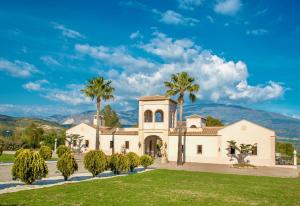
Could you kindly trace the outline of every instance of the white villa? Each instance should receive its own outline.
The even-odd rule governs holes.
[[[252,155],[247,157],[251,164],[259,166],[275,166],[275,140],[276,136],[275,132],[271,130],[246,120],[241,120],[230,125],[222,127],[207,127],[205,124],[206,119],[197,115],[192,115],[185,118],[183,135],[184,159],[185,162],[207,163],[228,164],[233,164],[236,160],[230,157],[228,149],[228,141],[232,140],[236,141],[238,145],[242,143],[249,144],[257,144],[257,148]],[[100,132],[100,149],[108,155],[114,152],[134,152],[140,155],[149,154],[155,157],[160,156],[162,152],[159,148],[158,143],[163,146],[161,147],[168,161],[177,161],[178,137],[178,132],[176,128],[177,122],[177,102],[166,96],[146,96],[139,99],[139,119],[137,128],[113,128],[101,127]],[[72,134],[78,134],[83,137],[83,142],[82,152],[86,152],[95,148],[95,140],[96,130],[94,125],[90,125],[82,123],[67,130],[67,135]],[[230,152],[235,153],[236,151],[230,149]],[[75,142],[72,146],[78,146]]]

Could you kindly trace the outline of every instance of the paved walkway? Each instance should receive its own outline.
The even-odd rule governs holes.
[[[234,168],[230,165],[218,164],[194,163],[186,163],[182,166],[177,166],[175,162],[171,162],[166,164],[161,164],[157,162],[156,162],[154,166],[159,169],[185,170],[192,171],[208,172],[221,173],[229,174],[248,175],[261,176],[282,177],[294,177],[292,178],[298,177],[300,170],[292,169],[288,168],[268,167],[245,168],[241,169]]]

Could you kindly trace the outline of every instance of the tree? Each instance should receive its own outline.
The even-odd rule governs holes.
[[[84,157],[84,166],[88,171],[92,173],[93,177],[97,176],[100,173],[104,171],[107,167],[107,160],[106,156],[102,151],[98,150],[90,150]]]
[[[182,122],[183,111],[184,97],[185,93],[188,93],[190,101],[192,102],[196,101],[196,97],[195,92],[199,92],[199,85],[194,83],[195,79],[194,78],[189,76],[190,75],[186,72],[180,72],[182,73],[173,74],[171,77],[171,81],[169,82],[164,82],[165,85],[167,90],[166,93],[167,96],[174,96],[178,95],[178,102],[180,107],[179,118],[179,127],[178,146],[177,161],[177,165],[182,165],[183,163],[183,158],[182,137],[182,131],[183,127]]]
[[[65,181],[67,180],[69,176],[70,176],[75,173],[74,172],[78,170],[78,165],[73,155],[72,154],[67,152],[68,153],[65,153],[58,159],[57,164],[57,169],[61,172],[63,176]]]
[[[41,146],[40,151],[39,149],[39,153],[44,160],[48,160],[51,159],[52,155],[52,151],[50,147],[46,146]]]
[[[113,95],[114,89],[111,85],[111,81],[110,80],[106,80],[102,77],[97,77],[99,78],[94,78],[90,79],[84,89],[81,90],[85,95],[93,100],[96,99],[97,105],[97,117],[96,136],[96,150],[99,150],[100,146],[99,132],[100,128],[100,108],[101,100],[105,101],[113,98],[114,97]]]
[[[276,142],[276,144],[275,149],[276,153],[280,153],[282,155],[286,155],[291,157],[293,156],[294,148],[293,144],[292,143],[280,142]]]
[[[53,149],[54,151],[55,139],[57,139],[57,146],[61,145],[65,143],[65,131],[63,130],[64,131],[59,131],[51,130],[51,131],[44,133],[44,136],[43,134],[42,139],[43,145],[50,147],[51,147],[52,151]]]
[[[27,145],[29,147],[34,148],[38,148],[42,139],[43,133],[44,135],[44,131],[43,129],[38,127],[36,124],[32,123],[31,125],[26,128],[22,134],[22,138]]]
[[[72,148],[72,151],[78,152],[79,153],[82,147],[84,147],[83,143],[82,145],[83,137],[84,136],[80,136],[79,134],[70,134],[66,136],[65,141],[69,142],[68,143],[69,150],[70,149]],[[72,146],[72,144],[76,144],[76,146],[73,146],[73,149]]]
[[[133,172],[134,170],[134,168],[138,167],[140,164],[140,160],[139,156],[135,153],[134,152],[130,152],[127,154],[128,160],[129,158],[130,171]]]
[[[121,125],[119,118],[117,114],[112,108],[110,105],[106,105],[101,112],[101,116],[102,114],[104,119],[105,125],[105,126],[110,127],[120,127]]]
[[[142,157],[141,155],[140,161],[141,165],[146,169],[147,169],[147,167],[151,165],[151,163],[152,165],[154,161],[153,158],[149,155],[143,155]]]
[[[13,179],[19,179],[25,183],[28,184],[32,184],[35,180],[40,179],[48,174],[48,168],[46,164],[44,159],[42,158],[38,152],[32,151],[25,149],[16,157],[12,170]]]
[[[227,141],[229,144],[227,149],[228,151],[228,156],[232,157],[230,158],[235,158],[238,162],[238,164],[244,164],[246,163],[245,158],[251,155],[252,155],[253,151],[256,150],[257,150],[257,145],[256,143],[252,145],[250,144],[240,144],[238,147],[237,144],[234,140],[230,140],[232,141]],[[234,152],[237,151],[238,151],[238,153]]]
[[[57,148],[56,153],[58,156],[59,157],[60,157],[64,154],[66,153],[70,153],[70,149],[64,145],[61,145]]]
[[[206,126],[224,126],[222,122],[221,121],[221,120],[211,117],[212,116],[207,116],[206,121]]]

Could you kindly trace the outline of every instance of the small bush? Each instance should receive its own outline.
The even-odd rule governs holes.
[[[52,155],[52,151],[50,147],[46,146],[42,146],[39,151],[39,154],[45,159],[43,160],[47,160],[51,159]]]
[[[14,156],[16,157],[22,152],[25,150],[27,150],[31,151],[28,149],[21,148],[17,150],[16,151]]]
[[[140,165],[140,160],[139,156],[135,153],[134,152],[130,152],[127,154],[128,160],[129,158],[129,163],[130,171],[133,172],[134,168],[135,168]]]
[[[27,149],[25,149],[19,153],[16,158],[13,167],[12,166],[12,171],[13,179],[19,179],[23,182],[27,184],[31,184],[36,180],[40,179],[44,177],[48,174],[48,168],[46,164],[44,159],[42,158],[38,152],[31,151]]]
[[[116,153],[116,154],[111,155],[110,160],[110,168],[114,173],[115,174],[119,174],[123,171],[128,171],[129,169],[129,160],[127,156],[123,154]]]
[[[56,154],[59,156],[57,157],[61,157],[64,153],[69,152],[70,152],[70,150],[67,146],[63,145],[60,145],[57,149]]]
[[[147,167],[151,165],[152,163],[153,165],[154,160],[151,156],[147,155],[143,155],[142,157],[141,155],[140,161],[141,165],[146,169],[147,169]]]
[[[102,151],[98,150],[91,150],[93,151],[89,151],[84,157],[84,166],[88,171],[92,173],[93,177],[94,177],[105,170],[107,167],[107,160],[106,156]]]
[[[75,173],[74,172],[78,170],[78,165],[73,155],[69,152],[66,152],[58,159],[57,164],[57,169],[61,172],[63,176],[65,181],[67,180],[69,176],[70,176]]]

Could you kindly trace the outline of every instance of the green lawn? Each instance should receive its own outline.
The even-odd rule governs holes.
[[[245,176],[181,171],[163,170],[156,170],[150,172],[137,174],[109,179],[97,180],[73,184],[69,184],[47,188],[0,195],[0,201],[1,205],[24,205],[125,205],[223,205],[289,205],[300,205],[300,179]]]
[[[0,157],[0,162],[14,162],[15,156],[14,158],[14,154],[2,154]]]
[[[15,158],[14,154],[2,154],[0,157],[0,163],[14,162]],[[51,160],[57,160],[57,158],[51,158]]]

